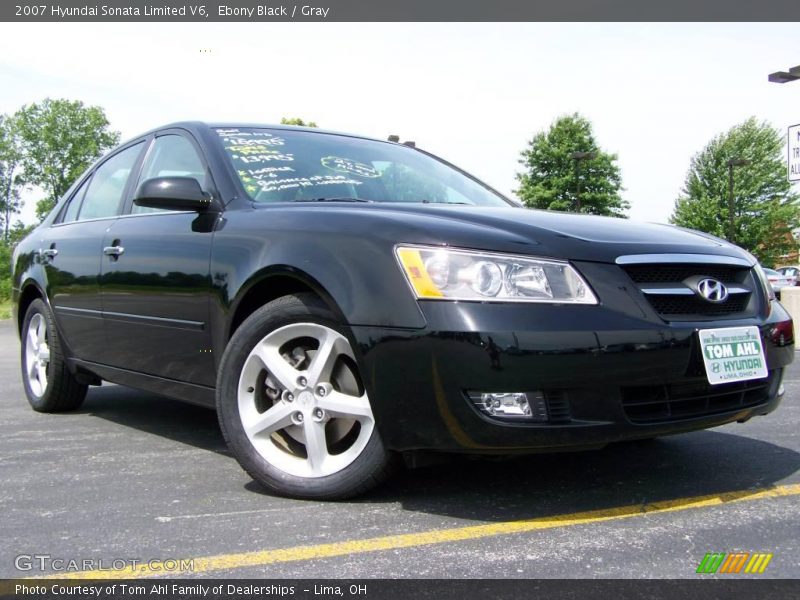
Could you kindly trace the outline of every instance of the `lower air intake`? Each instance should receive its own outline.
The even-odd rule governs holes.
[[[706,380],[700,379],[686,383],[652,386],[622,387],[622,405],[627,417],[631,422],[643,424],[675,421],[713,415],[752,407],[766,403],[769,399],[770,388],[774,377],[774,372],[770,372],[769,378],[711,386]]]

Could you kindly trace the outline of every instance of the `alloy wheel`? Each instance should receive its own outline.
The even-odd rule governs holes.
[[[246,435],[260,456],[277,468],[293,476],[316,478],[337,473],[352,463],[366,447],[374,428],[374,421],[368,397],[359,376],[352,350],[347,339],[338,331],[317,323],[296,323],[273,330],[255,345],[244,362],[239,381],[237,394],[239,416]]]
[[[48,341],[47,323],[42,313],[35,313],[30,320],[25,339],[25,371],[31,392],[38,397],[43,396],[47,388],[50,359],[50,352]]]

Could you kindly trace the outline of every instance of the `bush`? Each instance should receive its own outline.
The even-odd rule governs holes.
[[[10,277],[6,279],[0,280],[0,302],[5,302],[10,300],[12,291],[12,282]]]
[[[3,241],[0,241],[0,302],[9,300],[11,296],[12,283],[11,278],[11,260],[13,247]]]

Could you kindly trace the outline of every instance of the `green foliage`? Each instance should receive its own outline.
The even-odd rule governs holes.
[[[82,102],[48,98],[41,102],[23,106],[14,116],[21,144],[23,157],[22,165],[24,178],[29,184],[41,186],[48,196],[37,204],[37,216],[42,220],[77,177],[107,150],[119,142],[119,133],[109,129],[109,123],[102,108],[95,106],[85,106]]]
[[[11,259],[13,250],[13,246],[4,241],[0,241],[0,302],[7,301],[11,296]]]
[[[748,165],[734,167],[734,242],[754,254],[763,264],[772,265],[780,257],[796,248],[790,232],[800,224],[798,197],[787,180],[784,136],[767,122],[759,122],[753,117],[713,138],[704,149],[692,158],[681,196],[677,199],[671,222],[678,225],[703,231],[727,239],[730,215],[729,206],[729,159],[743,159],[751,161]]]
[[[11,296],[12,281],[11,262],[14,248],[16,244],[35,228],[35,225],[25,226],[18,220],[9,231],[7,238],[0,240],[0,304],[9,300]],[[0,319],[5,318],[0,314]]]
[[[310,121],[306,122],[303,119],[296,117],[289,118],[283,117],[280,123],[284,125],[290,125],[308,127],[313,128],[317,128],[318,126],[314,121]]]
[[[621,198],[621,177],[616,155],[604,152],[598,146],[593,134],[591,124],[587,119],[576,113],[559,117],[548,130],[537,133],[522,152],[519,162],[526,170],[516,175],[520,185],[517,194],[526,205],[533,208],[562,211],[573,211],[591,214],[623,217],[630,204]],[[593,157],[578,161],[572,155],[576,152],[593,152]]]
[[[0,115],[0,217],[3,227],[3,239],[8,240],[12,217],[20,211],[22,204],[20,193],[24,185],[21,169],[22,154],[15,120],[4,115]]]
[[[6,243],[12,246],[14,246],[32,231],[37,225],[33,224],[25,226],[19,219],[9,230],[9,234]]]
[[[405,202],[419,202],[423,200],[436,203],[447,201],[447,188],[436,180],[426,176],[398,163],[393,163],[381,171],[381,179],[386,188],[387,192],[394,201]]]

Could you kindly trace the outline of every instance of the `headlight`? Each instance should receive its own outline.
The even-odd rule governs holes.
[[[422,299],[589,304],[598,304],[597,299],[587,284],[569,263],[545,259],[537,259],[512,255],[429,247],[397,246],[396,253],[398,260],[417,298]]]

